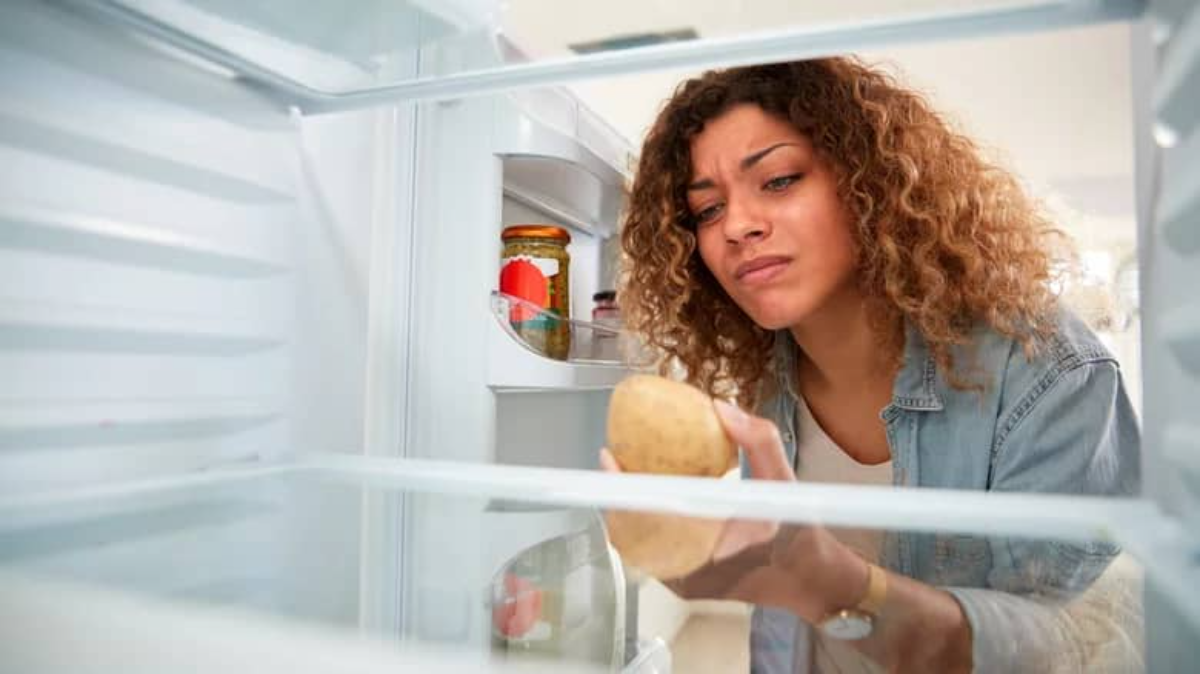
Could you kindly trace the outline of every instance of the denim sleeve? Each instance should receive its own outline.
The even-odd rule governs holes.
[[[1100,359],[1047,371],[1000,421],[992,456],[990,489],[1000,491],[1125,496],[1136,494],[1140,485],[1140,434],[1136,418],[1123,386],[1118,367],[1111,359]],[[960,604],[972,628],[975,672],[1050,671],[1087,671],[1086,655],[1078,646],[1088,640],[1078,633],[1078,614],[1067,610],[1107,567],[1120,550],[1107,542],[1077,543],[997,537],[989,541],[993,564],[987,579],[988,588],[948,588]]]

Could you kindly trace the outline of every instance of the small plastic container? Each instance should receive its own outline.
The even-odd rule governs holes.
[[[598,326],[611,328],[612,332],[598,330],[594,332],[592,342],[592,358],[598,360],[620,360],[620,352],[618,338],[621,325],[621,314],[614,290],[605,290],[593,294],[594,306],[592,312],[592,322]]]

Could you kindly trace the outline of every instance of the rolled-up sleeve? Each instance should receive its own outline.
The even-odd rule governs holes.
[[[993,565],[987,577],[987,588],[947,588],[962,607],[972,629],[975,672],[1093,672],[1094,642],[1102,636],[1085,631],[1113,622],[1095,612],[1127,613],[1131,607],[1084,601],[1084,595],[1121,550],[1109,542],[1074,543],[1034,539],[993,538],[989,542]],[[1104,358],[1046,372],[1001,420],[991,460],[990,491],[1054,493],[1122,497],[1136,494],[1140,486],[1140,431],[1115,362]],[[1136,592],[1105,595],[1136,602]],[[1081,615],[1079,606],[1087,606],[1092,615]]]

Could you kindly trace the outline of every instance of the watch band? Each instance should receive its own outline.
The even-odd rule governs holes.
[[[868,562],[868,586],[866,594],[860,602],[854,608],[876,617],[882,611],[887,595],[887,572],[873,563]]]
[[[865,595],[854,607],[837,610],[823,618],[817,625],[822,632],[830,637],[842,640],[857,640],[869,636],[873,630],[874,624],[886,601],[887,587],[887,572],[876,565],[868,562],[868,587]]]

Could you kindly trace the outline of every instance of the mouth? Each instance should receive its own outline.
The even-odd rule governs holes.
[[[769,281],[781,273],[791,262],[790,258],[783,256],[761,256],[740,264],[735,270],[734,276],[737,281],[751,284]]]

